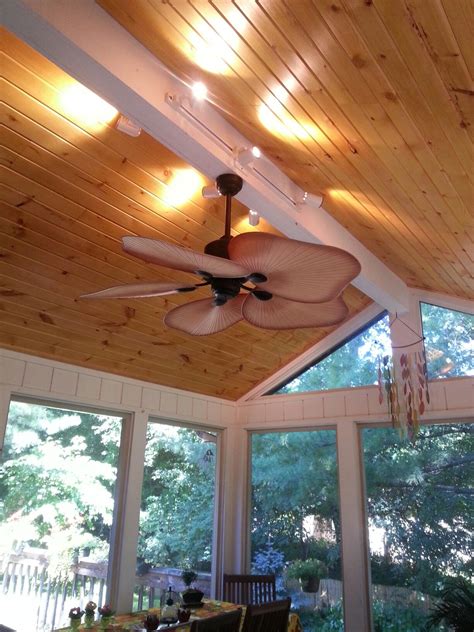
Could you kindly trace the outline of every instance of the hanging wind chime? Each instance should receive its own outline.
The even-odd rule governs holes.
[[[399,429],[401,435],[407,437],[413,442],[416,438],[419,428],[419,421],[430,401],[425,347],[424,342],[424,336],[420,336],[396,315],[390,326],[397,320],[418,337],[417,341],[410,344],[398,346],[392,346],[393,351],[410,348],[420,344],[422,349],[389,355],[379,356],[378,367],[379,404],[383,403],[384,396],[387,396],[388,410],[393,425]]]

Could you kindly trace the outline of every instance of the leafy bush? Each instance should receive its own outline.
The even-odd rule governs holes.
[[[441,593],[441,599],[439,603],[434,606],[428,620],[428,629],[432,629],[437,624],[444,623],[452,627],[455,632],[472,632],[474,628],[474,593],[473,586],[461,576],[447,581],[445,586]]]

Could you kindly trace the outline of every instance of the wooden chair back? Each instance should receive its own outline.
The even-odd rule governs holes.
[[[230,612],[200,620],[193,620],[191,627],[190,632],[239,632],[242,611],[240,608]]]
[[[265,603],[275,601],[276,597],[275,579],[275,575],[238,575],[224,574],[224,582],[223,599],[228,602],[245,605]]]
[[[287,632],[288,622],[291,603],[291,599],[285,599],[263,604],[252,604],[247,607],[243,625],[242,632]]]

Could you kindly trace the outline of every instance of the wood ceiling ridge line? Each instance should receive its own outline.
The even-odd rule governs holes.
[[[102,197],[96,196],[76,184],[70,182],[67,178],[57,174],[53,174],[44,166],[16,152],[9,146],[8,150],[15,160],[9,169],[31,181],[33,185],[37,185],[62,198],[68,202],[80,207],[84,210],[91,210],[91,200],[95,202],[93,208],[98,208],[102,211],[94,211],[98,218],[105,218],[117,227],[121,226],[117,221],[117,214],[126,219],[127,223],[142,225],[128,228],[122,226],[121,230],[127,230],[133,234],[144,234],[151,236],[150,232],[154,233],[153,237],[180,244],[187,241],[188,233],[183,232],[187,238],[175,239],[141,219],[145,215],[150,215],[151,220],[153,215],[146,206],[141,212],[137,203],[127,205],[125,210]],[[60,184],[59,190],[64,191],[59,194],[58,187],[52,188],[51,180]],[[74,190],[75,196],[71,193],[67,196],[63,193],[71,188]],[[43,176],[42,180],[38,180],[38,170]],[[42,183],[47,181],[51,182],[48,187]],[[203,244],[198,242],[195,247],[199,247]],[[84,202],[85,197],[89,203]],[[107,208],[108,214],[104,213]]]
[[[59,121],[71,126],[76,130],[85,135],[86,138],[113,152],[120,160],[121,172],[116,171],[102,160],[97,160],[93,154],[86,153],[83,148],[73,143],[55,130],[45,126],[18,109],[9,105],[12,109],[16,109],[17,113],[56,137],[59,141],[63,142],[86,156],[90,157],[104,168],[110,171],[130,184],[141,189],[147,189],[148,194],[159,200],[161,205],[172,209],[176,213],[195,222],[198,227],[202,227],[199,221],[194,219],[194,216],[185,214],[179,207],[171,207],[156,194],[152,190],[152,184],[158,182],[162,188],[169,186],[155,175],[128,159],[124,168],[122,160],[124,156],[118,150],[112,149],[98,136],[91,133],[62,115],[44,100],[40,100],[33,93],[25,91],[24,87],[15,83],[10,84],[27,98],[33,100],[38,106],[47,108],[48,112]],[[124,169],[130,167],[135,169],[154,182],[141,186],[130,176],[124,175]],[[218,223],[210,213],[206,213],[206,229],[214,236],[220,234]],[[154,208],[153,212],[161,216],[166,223],[171,221],[166,212]],[[188,204],[193,208],[205,212],[204,208],[192,200]],[[45,146],[46,151],[52,151]],[[55,154],[60,159],[64,158]],[[122,189],[116,189],[119,193]],[[215,229],[211,228],[214,223]]]
[[[56,341],[64,347],[77,352],[83,351],[93,356],[100,356],[104,359],[124,365],[139,365],[141,370],[145,370],[166,375],[170,378],[179,378],[186,380],[189,374],[195,383],[211,386],[224,380],[232,379],[234,386],[245,388],[263,378],[261,373],[255,379],[245,378],[240,379],[241,372],[237,369],[223,370],[218,367],[211,369],[210,365],[200,365],[184,354],[182,358],[174,361],[169,358],[168,363],[159,360],[160,353],[156,353],[156,360],[144,358],[139,349],[132,353],[123,352],[112,345],[96,342],[78,334],[72,330],[61,332],[54,330],[49,326],[41,321],[34,319],[28,319],[23,315],[10,315],[0,310],[0,323],[7,332],[13,327],[23,331],[22,336],[26,338],[39,336],[42,342]]]
[[[164,225],[161,230],[169,232],[161,232],[158,228],[154,227],[156,231],[164,235],[170,235],[168,227],[172,226],[172,232],[178,231],[182,235],[180,240],[194,239],[193,233],[183,229],[150,206],[146,206],[140,197],[141,188],[134,185],[138,190],[136,198],[131,197],[121,188],[111,186],[110,181],[103,181],[81,167],[67,160],[14,129],[6,128],[18,138],[23,138],[25,143],[33,148],[38,148],[53,160],[63,165],[63,170],[54,169],[54,175],[64,183],[65,182],[71,187],[77,188],[93,199],[100,200],[104,203],[111,205],[125,213],[124,208],[130,208],[134,206],[138,209],[142,208],[143,215],[149,214],[151,219],[160,219]],[[45,170],[45,156],[33,160],[22,153],[18,153],[14,148],[17,143],[12,143],[8,146],[17,156],[34,164]],[[220,233],[209,230],[209,239],[214,239]],[[204,230],[201,224],[194,222],[201,232],[207,232],[207,226]],[[68,172],[75,175],[75,181],[66,177]],[[116,198],[121,201],[114,203],[108,200]],[[51,178],[51,169],[47,173]],[[103,195],[96,195],[99,190]],[[187,220],[196,221],[186,216]]]
[[[168,379],[166,374],[160,375],[161,382],[157,384],[157,375],[147,370],[142,370],[138,367],[132,367],[118,363],[107,363],[99,356],[95,357],[54,344],[42,343],[36,340],[31,340],[31,347],[22,344],[22,339],[16,332],[8,334],[10,340],[0,338],[0,347],[23,353],[78,366],[93,370],[105,372],[114,375],[143,381],[155,385],[184,390],[203,395],[208,395],[234,401],[247,391],[240,389],[218,385],[213,388],[208,387],[204,389],[202,384],[189,379],[178,388],[173,381]]]
[[[17,298],[0,291],[1,300],[0,311],[16,315],[20,318],[23,314],[35,320],[39,318],[42,322],[65,331],[70,331],[71,322],[81,326],[80,332],[89,332],[88,339],[105,344],[110,350],[129,355],[136,355],[145,361],[150,360],[165,368],[169,362],[187,362],[195,367],[201,365],[199,361],[222,360],[228,355],[228,366],[232,366],[230,354],[225,352],[215,352],[211,349],[204,355],[197,357],[191,355],[194,351],[190,346],[179,342],[165,342],[157,341],[155,336],[143,336],[136,339],[137,344],[133,344],[128,335],[131,330],[126,331],[122,336],[123,327],[117,327],[113,332],[114,326],[102,327],[91,316],[78,312],[79,316],[75,316],[72,309],[66,310],[74,316],[73,322],[68,314],[52,310],[39,299],[21,297],[21,301]],[[245,374],[255,379],[260,379],[262,373],[270,371],[275,365],[263,366],[251,359],[249,360],[237,353],[233,360],[239,366],[245,365]],[[166,358],[161,361],[160,348],[167,351]],[[150,351],[143,350],[138,344],[146,346]],[[63,322],[67,324],[66,328],[62,326]]]
[[[409,67],[406,66],[405,60],[399,52],[399,48],[384,22],[376,12],[378,35],[376,39],[378,45],[382,45],[382,41],[391,42],[390,47],[399,64],[405,68],[403,74],[404,84],[404,107],[408,94],[409,83],[407,79],[411,80],[416,93],[422,97],[418,99],[420,107],[412,107],[406,112],[415,120],[417,127],[425,130],[425,135],[430,136],[426,131],[426,123],[432,120],[436,123],[431,130],[438,139],[441,135],[444,140],[442,144],[450,148],[452,161],[454,155],[462,167],[466,162],[465,157],[460,157],[452,143],[451,135],[444,132],[444,121],[438,119],[428,105],[432,98],[427,97],[420,91],[418,84]],[[364,8],[364,20],[359,18],[360,8],[348,9],[353,22],[369,50],[373,51],[372,41],[367,35],[367,29],[373,26],[374,11],[369,12],[365,9],[371,9],[373,5]],[[391,60],[388,54],[383,62],[386,67]],[[437,151],[437,141],[433,141],[433,151]],[[395,78],[393,72],[391,72],[392,83]],[[347,8],[348,1],[342,0]],[[449,174],[449,165],[445,165]],[[394,94],[401,92],[397,89]],[[428,111],[429,116],[425,117]],[[385,37],[381,37],[382,32]]]
[[[281,342],[278,351],[273,351],[264,344],[258,344],[258,337],[264,334],[256,327],[255,337],[250,340],[239,340],[238,349],[235,344],[235,334],[223,331],[220,335],[220,341],[218,347],[218,358],[223,354],[239,358],[242,352],[252,354],[250,362],[270,367],[273,365],[272,356],[279,362],[281,361],[281,353],[288,346]],[[52,276],[46,276],[44,270],[40,273],[36,271],[45,266],[33,261],[31,265],[22,266],[13,258],[14,264],[9,264],[6,260],[3,266],[5,270],[11,265],[13,274],[9,277],[15,281],[19,270],[23,270],[29,279],[32,274],[39,277],[37,287],[40,287],[43,294],[51,285],[51,293],[57,292],[59,283],[62,297],[66,297],[71,294],[70,300],[74,302],[78,301],[78,296],[70,284],[64,283],[62,275],[56,274]],[[144,334],[154,336],[160,335],[156,330],[158,317],[160,320],[157,327],[161,326],[162,314],[166,308],[167,301],[162,308],[149,308],[142,303],[138,303],[140,310],[137,315],[136,309],[132,307],[135,317],[127,319],[127,326]],[[177,331],[173,331],[173,336],[179,339],[188,347],[195,348],[201,352],[207,352],[207,347],[205,340],[199,340],[200,337],[190,339],[187,335]],[[109,322],[111,317],[111,308],[104,305],[95,307],[92,314]],[[20,257],[21,261],[28,260],[23,254],[15,253],[16,258]],[[167,332],[165,329],[161,335]],[[8,259],[12,260],[11,254]],[[146,330],[142,330],[145,326]]]

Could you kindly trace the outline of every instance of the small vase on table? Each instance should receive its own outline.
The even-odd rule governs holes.
[[[71,609],[69,613],[70,623],[70,632],[78,632],[79,628],[81,624],[81,618],[84,613],[80,608],[81,607],[77,607]]]
[[[105,605],[98,608],[98,611],[101,616],[100,625],[101,630],[106,630],[113,621],[114,612],[109,605]]]
[[[84,629],[92,629],[94,625],[95,615],[95,611],[97,607],[97,603],[90,601],[86,604],[85,608]]]

